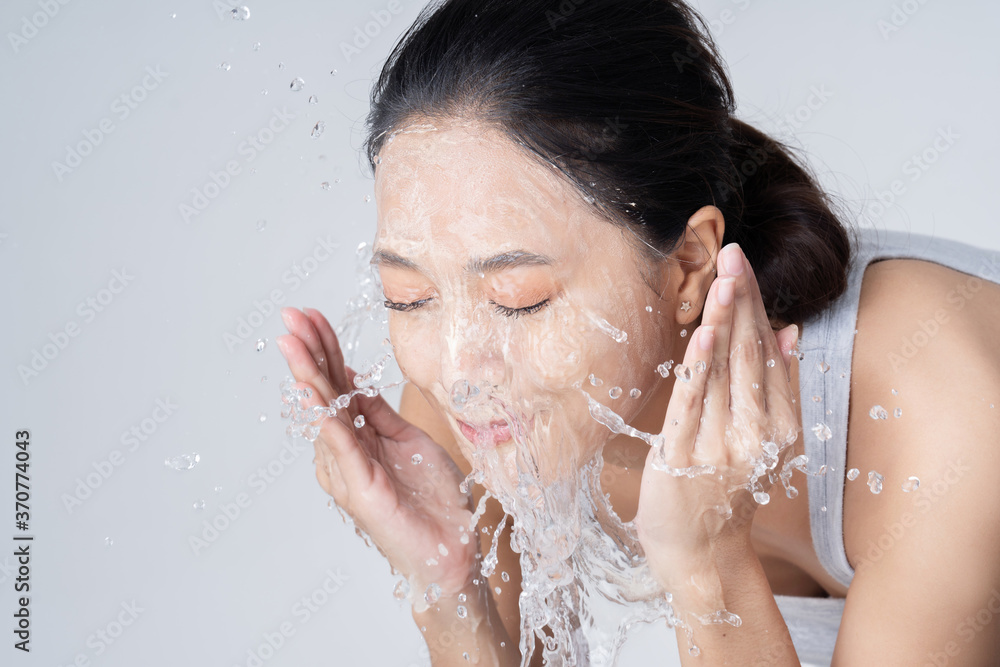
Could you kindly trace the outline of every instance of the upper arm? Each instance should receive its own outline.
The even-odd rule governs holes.
[[[879,664],[983,665],[995,658],[1000,648],[1000,408],[990,407],[1000,404],[1000,360],[993,339],[1000,325],[1000,288],[985,282],[963,302],[953,297],[970,276],[924,262],[897,262],[893,267],[881,267],[876,280],[865,283],[859,314],[851,395],[849,467],[858,467],[862,474],[845,488],[844,541],[855,575],[848,592],[834,663],[840,665],[869,664],[877,654]],[[872,494],[866,483],[869,470],[885,476],[882,493]],[[876,403],[889,410],[888,420],[870,418],[867,412]],[[920,479],[919,490],[905,493],[900,486],[910,475]],[[892,416],[897,406],[903,410],[899,418]]]

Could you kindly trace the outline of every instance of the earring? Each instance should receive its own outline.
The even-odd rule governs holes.
[[[681,310],[685,312],[689,311],[691,309],[691,305],[689,301],[684,301],[681,306]]]

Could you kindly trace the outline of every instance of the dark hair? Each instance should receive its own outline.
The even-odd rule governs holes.
[[[705,204],[716,204],[726,217],[724,243],[738,242],[753,265],[772,324],[799,321],[815,316],[846,288],[846,269],[850,256],[849,236],[804,164],[793,158],[789,148],[731,116],[735,108],[734,95],[723,64],[702,17],[679,0],[445,0],[428,5],[392,51],[373,90],[365,151],[373,169],[379,152],[391,131],[420,118],[473,118],[499,128],[544,161],[557,166],[611,221],[630,226],[660,253],[670,253],[684,233],[688,219]]]

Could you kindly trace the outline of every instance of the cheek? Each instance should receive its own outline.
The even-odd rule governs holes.
[[[438,370],[436,361],[439,357],[438,342],[427,324],[419,322],[417,318],[404,316],[394,313],[389,314],[389,332],[396,360],[404,377],[420,389],[429,389],[438,379]]]

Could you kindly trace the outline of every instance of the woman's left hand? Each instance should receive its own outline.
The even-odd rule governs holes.
[[[737,244],[729,244],[720,253],[719,274],[708,292],[700,326],[692,333],[682,364],[690,371],[690,381],[676,378],[661,432],[663,447],[652,447],[646,461],[635,524],[653,574],[676,599],[689,602],[689,610],[707,613],[724,608],[718,571],[726,562],[753,555],[749,533],[758,503],[747,487],[756,464],[760,474],[762,461],[773,470],[775,446],[783,452],[796,441],[799,425],[789,383],[790,358],[799,332],[793,324],[775,334],[771,329],[753,271]],[[704,470],[709,465],[714,472],[681,477],[664,469]],[[759,479],[758,491],[767,492],[771,482],[766,471]]]

